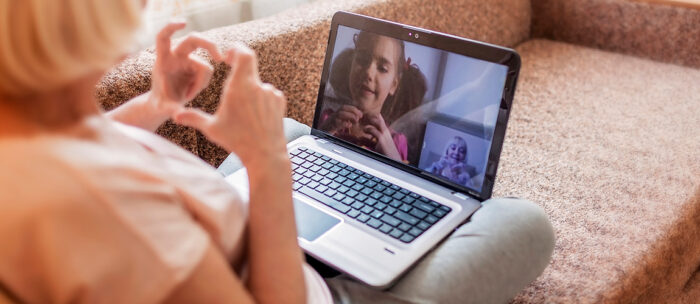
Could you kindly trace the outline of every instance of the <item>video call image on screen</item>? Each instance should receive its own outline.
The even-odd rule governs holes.
[[[480,192],[507,71],[506,66],[464,56],[397,39],[339,25],[334,46],[328,80],[325,89],[321,111],[317,124],[317,128],[341,139],[428,172],[449,181]]]

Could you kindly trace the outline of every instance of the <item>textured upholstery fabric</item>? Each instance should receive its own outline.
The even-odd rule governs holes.
[[[688,8],[646,3],[629,0],[532,0],[533,14],[532,33],[533,37],[540,37],[580,44],[657,60],[700,68],[700,10]]]
[[[552,263],[532,286],[519,295],[516,302],[540,302],[686,303],[700,295],[700,286],[688,283],[700,263],[700,202],[697,195],[700,191],[700,109],[699,84],[700,70],[546,40],[531,40],[517,47],[523,64],[494,191],[494,197],[515,196],[543,204],[558,235]]]

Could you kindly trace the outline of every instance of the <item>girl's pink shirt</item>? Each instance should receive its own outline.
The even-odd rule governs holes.
[[[54,134],[31,137],[0,139],[0,238],[0,284],[23,302],[36,303],[157,303],[169,295],[177,285],[187,279],[212,241],[230,261],[240,261],[243,248],[243,235],[247,217],[247,206],[232,187],[210,166],[198,158],[161,137],[146,131],[114,122],[101,116],[86,119],[78,125]],[[309,303],[331,302],[330,292],[322,279],[308,265],[304,265]]]

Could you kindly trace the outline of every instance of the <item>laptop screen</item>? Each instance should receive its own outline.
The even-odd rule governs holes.
[[[481,192],[508,70],[508,66],[465,56],[420,44],[367,31],[339,25],[334,40],[328,45],[332,50],[330,65],[326,67],[327,78],[316,114],[315,128],[344,141],[406,164],[444,181]],[[420,33],[409,33],[409,38]]]

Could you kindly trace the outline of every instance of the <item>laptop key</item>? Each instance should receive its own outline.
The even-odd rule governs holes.
[[[415,237],[419,236],[423,231],[419,229],[414,227],[413,229],[412,227],[412,229],[408,231],[408,233]]]
[[[398,218],[407,223],[410,225],[416,225],[419,221],[419,220],[412,216],[401,211],[397,211],[394,215],[397,219]]]
[[[332,189],[328,189],[324,192],[323,193],[329,197],[332,197],[336,195],[337,193],[338,192]]]
[[[430,213],[435,210],[435,208],[429,204],[425,203],[421,201],[416,201],[413,205],[413,206],[426,212]]]
[[[292,188],[295,191],[302,187],[303,185],[297,182],[294,182]]]
[[[375,208],[379,210],[384,210],[387,206],[386,204],[379,202],[375,204],[374,207]]]
[[[383,224],[379,229],[379,231],[384,232],[382,233],[388,234],[393,228],[393,227],[387,224]]]
[[[323,193],[328,190],[329,190],[327,186],[321,185],[317,187],[316,186],[315,190],[321,193]]]
[[[405,223],[401,223],[397,228],[400,230],[405,232],[406,231],[412,228],[412,226]]]
[[[432,214],[439,218],[440,218],[444,217],[447,213],[448,212],[441,210],[443,209],[438,209],[434,211],[433,212]]]
[[[355,201],[351,206],[351,207],[356,209],[360,209],[365,206],[363,203]]]
[[[372,198],[368,198],[364,200],[364,203],[370,206],[372,206],[376,204],[378,202],[374,199]]]
[[[311,181],[311,182],[307,184],[308,187],[313,189],[320,185],[319,183],[315,181]]]
[[[368,206],[364,206],[360,211],[365,214],[368,214],[369,217],[369,213],[370,214],[375,210],[372,207]]]
[[[351,190],[347,187],[345,186],[341,186],[336,190],[341,193],[345,193],[349,190]]]
[[[379,220],[375,218],[373,218],[368,221],[367,222],[368,225],[373,228],[377,228],[381,226],[382,224],[383,223]]]
[[[375,210],[371,212],[370,216],[372,216],[374,218],[381,218],[384,214],[384,213],[378,210]]]
[[[402,231],[395,228],[388,234],[391,236],[397,239],[400,238],[403,233]]]
[[[354,218],[358,217],[361,213],[356,209],[352,209],[346,214],[352,218]]]
[[[409,234],[405,233],[398,239],[403,242],[408,243],[412,242],[415,238]]]
[[[438,218],[432,215],[428,215],[424,220],[430,224],[433,224],[439,220]]]
[[[336,182],[333,182],[327,186],[332,189],[336,189],[341,186],[340,184]]]
[[[354,203],[354,199],[349,197],[345,197],[341,202],[346,205],[350,205]]]
[[[356,218],[356,219],[361,222],[367,222],[370,218],[370,216],[366,214],[362,213]]]
[[[301,184],[307,184],[312,181],[311,180],[311,179],[305,177],[305,178],[300,179],[298,182]]]
[[[350,189],[352,190],[347,191],[345,194],[350,197],[354,197],[353,198],[359,194],[357,191]]]
[[[430,227],[430,224],[427,223],[423,221],[422,221],[415,226],[420,229],[425,231],[426,230]]]
[[[345,205],[312,189],[307,187],[303,187],[298,191],[330,207],[342,213],[348,212],[351,208]]]
[[[427,214],[427,213],[415,208],[411,209],[413,210],[410,210],[409,214],[416,217],[416,218],[423,219]]]
[[[382,216],[381,219],[383,222],[388,224],[392,226],[393,227],[395,227],[401,224],[401,221],[390,215],[386,215],[386,214]]]
[[[399,207],[399,211],[400,210],[404,212],[409,212],[413,207],[407,204],[403,204]]]
[[[392,200],[390,204],[392,207],[397,208],[398,208],[404,204],[401,201],[397,200]]]
[[[358,194],[355,198],[356,200],[364,202],[368,197],[366,195],[362,194]]]

